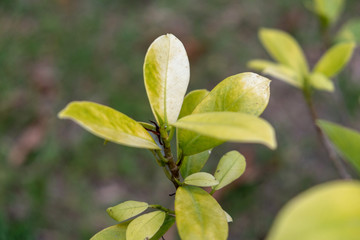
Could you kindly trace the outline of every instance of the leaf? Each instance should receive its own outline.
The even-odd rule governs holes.
[[[313,0],[313,5],[312,9],[319,17],[321,21],[322,19],[322,24],[326,27],[331,24],[335,22],[336,22],[344,7],[344,0]]]
[[[144,202],[132,201],[127,201],[125,202],[117,205],[113,207],[108,208],[107,211],[110,217],[119,222],[126,220],[135,216],[145,211],[148,207],[148,203]]]
[[[316,73],[316,72],[309,75],[309,81],[311,85],[312,86],[316,89],[321,90],[332,92],[334,91],[334,85],[332,81],[324,75],[320,73]]]
[[[192,113],[217,112],[226,111],[247,113],[252,115],[259,116],[264,110],[268,103],[270,95],[270,87],[269,89],[270,80],[254,73],[246,72],[229,77],[219,83],[196,107]]]
[[[208,187],[213,186],[219,184],[219,183],[215,178],[214,176],[208,173],[204,172],[197,172],[185,178],[184,181],[185,184],[190,185],[202,187]]]
[[[233,220],[231,216],[225,211],[223,210],[227,220],[227,222],[233,222]]]
[[[188,85],[190,74],[189,63],[185,48],[181,42],[172,34],[168,34],[159,37],[153,42],[146,53],[144,65],[144,80],[147,93],[153,113],[157,121],[160,125],[164,124],[173,123],[177,120]]]
[[[92,102],[80,101],[75,101],[68,104],[58,115],[59,118],[72,120],[87,130],[95,135],[110,141],[124,145],[133,147],[153,149],[160,149],[150,135],[139,123],[125,115],[109,107]]]
[[[198,172],[203,168],[209,157],[211,153],[211,150],[208,150],[204,151],[194,155],[184,157],[183,161],[180,168],[180,172],[182,177],[185,178],[190,175],[194,173]]]
[[[126,231],[129,224],[129,222],[122,222],[124,223],[117,224],[102,230],[93,236],[90,240],[114,240],[112,239],[121,240],[126,240]]]
[[[179,234],[182,240],[205,240],[214,239],[218,240],[227,239],[228,231],[228,226],[225,215],[221,207],[213,197],[201,188],[189,186],[178,187],[175,197],[175,209],[177,226]]]
[[[292,69],[286,66],[281,64],[277,64],[269,61],[263,60],[253,60],[249,62],[248,63],[248,67],[255,70],[262,71],[262,74],[265,74],[273,77],[283,81],[293,86],[300,88],[302,88],[303,84],[302,78],[300,78],[296,72]]]
[[[347,41],[360,43],[360,18],[356,18],[349,20],[341,29],[336,36],[336,40],[340,42],[341,41]]]
[[[209,91],[206,90],[206,89],[202,89],[200,90],[196,90],[192,91],[185,96],[181,110],[179,115],[179,119],[185,116],[190,115],[198,104],[208,95]]]
[[[360,174],[360,132],[330,122],[323,120],[317,120],[317,124],[325,133],[331,141],[335,146],[339,153],[351,163],[357,170]]]
[[[208,113],[193,114],[185,117],[173,124],[175,127],[195,132],[201,135],[218,139],[213,142],[208,142],[204,143],[206,147],[212,148],[223,141],[243,142],[254,143],[260,143],[265,145],[272,149],[276,149],[276,141],[273,127],[266,121],[258,117],[243,113],[227,112],[212,112]],[[193,146],[193,142],[197,140],[191,135],[178,136],[182,139],[180,146],[184,155],[190,154],[193,152],[207,150],[205,149],[201,149],[200,145]]]
[[[263,28],[259,32],[259,37],[263,45],[271,56],[274,59],[280,63],[292,69],[296,72],[302,77],[308,75],[308,66],[303,52],[301,48],[297,42],[292,36],[285,32],[280,30]]]
[[[166,216],[165,212],[161,211],[153,211],[155,212],[148,213],[140,216],[135,219],[131,222],[130,223],[126,232],[126,240],[137,240],[149,238],[153,237],[160,228],[162,225],[164,221]]]
[[[353,42],[345,42],[343,43],[339,43],[332,47],[323,55],[314,68],[314,72],[322,73],[323,74],[327,77],[331,77],[335,75],[343,69],[351,58],[355,45]]]
[[[322,184],[314,187],[301,194],[289,202],[280,212],[276,218],[268,236],[267,240],[329,240],[337,240],[342,239],[351,240],[355,240],[359,239],[360,233],[360,181],[335,181],[328,183]]]
[[[244,173],[246,166],[246,164],[245,159],[243,155],[236,151],[230,151],[221,158],[218,165],[214,175],[215,177],[219,182],[219,184],[212,187],[214,190],[218,190],[229,184],[238,178]]]
[[[150,240],[157,240],[161,239],[161,238],[170,228],[175,222],[175,217],[168,215],[166,215],[166,217],[162,225],[158,231]]]

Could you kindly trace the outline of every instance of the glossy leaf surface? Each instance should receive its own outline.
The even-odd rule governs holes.
[[[360,233],[360,182],[356,181],[336,181],[316,186],[298,196],[289,202],[280,212],[276,218],[269,234],[266,240],[323,240],[337,240],[342,239],[351,240],[355,240],[359,239]]]
[[[165,212],[161,211],[156,211],[142,215],[131,221],[127,229],[126,234],[126,240],[137,240],[144,239],[148,238],[149,239],[154,236],[163,224],[166,216]]]
[[[179,115],[179,119],[185,116],[190,115],[198,104],[208,95],[209,91],[208,91],[205,89],[199,89],[201,90],[196,90],[192,91],[185,96],[181,110]]]
[[[327,77],[331,77],[335,75],[343,69],[351,58],[355,45],[355,44],[351,42],[347,42],[345,43],[341,43],[337,44],[331,48],[323,55],[314,68],[314,72],[322,73],[323,74]]]
[[[155,235],[149,240],[157,240],[161,239],[161,238],[170,228],[175,222],[175,217],[168,215],[166,215],[166,217],[162,225]]]
[[[296,72],[292,69],[284,65],[271,62],[272,61],[260,60],[253,60],[249,62],[248,63],[248,67],[255,70],[262,71],[262,73],[273,77],[283,81],[293,86],[300,88],[302,88],[303,84],[302,78],[300,78]]]
[[[214,142],[207,142],[207,147],[211,148],[222,141],[244,142],[253,143],[260,143],[265,145],[272,149],[276,148],[276,142],[274,129],[268,122],[258,117],[249,114],[230,112],[213,112],[209,113],[203,113],[190,115],[181,119],[173,125],[180,128],[195,132],[201,135],[214,138]],[[182,139],[180,146],[183,150],[185,154],[199,149],[201,146],[197,145],[193,145],[194,141],[198,140],[198,138],[193,138],[192,134],[187,135],[179,135],[179,139]],[[208,145],[215,145],[211,147]]]
[[[150,135],[139,123],[125,115],[109,107],[92,102],[80,101],[81,102],[76,101],[68,104],[59,114],[59,118],[72,120],[87,130],[95,135],[110,141],[124,145],[133,147],[153,149],[159,149],[152,137]]]
[[[107,211],[110,217],[119,222],[126,220],[135,216],[145,211],[148,207],[148,203],[144,202],[132,201],[127,201],[125,202],[117,205],[113,207],[108,208]]]
[[[309,75],[309,81],[312,87],[316,88],[315,89],[327,91],[332,92],[334,91],[334,86],[333,82],[329,78],[324,75],[316,72]]]
[[[215,179],[216,178],[212,175],[208,173],[204,172],[198,172],[193,174],[192,174],[184,179],[184,183],[188,185],[190,185],[202,187],[208,187],[212,186],[220,184],[219,183],[219,181]]]
[[[178,187],[175,197],[175,208],[177,227],[182,240],[208,240],[210,239],[223,240],[227,239],[228,231],[228,226],[225,214],[220,206],[217,202],[211,195],[201,188],[189,186]]]
[[[164,124],[176,122],[179,114],[189,81],[190,73],[188,58],[183,44],[172,34],[168,34],[159,37],[152,43],[147,52],[144,64],[144,80],[147,93],[153,113],[159,124]]]
[[[214,175],[215,177],[219,182],[219,184],[214,186],[213,187],[214,190],[218,190],[229,184],[238,178],[244,173],[246,166],[246,164],[245,159],[243,155],[236,151],[231,151],[227,153],[220,159]]]
[[[334,145],[340,154],[346,158],[357,170],[360,174],[360,134],[359,132],[346,127],[323,120],[318,120],[317,123],[320,127],[325,133]]]
[[[112,239],[121,240],[126,240],[126,232],[129,222],[124,222],[104,229],[93,236],[90,240],[114,240]]]
[[[285,32],[280,30],[263,28],[259,32],[259,37],[263,45],[271,56],[274,59],[280,63],[294,70],[301,76],[306,76],[308,72],[308,66],[303,52],[301,48],[297,42],[292,36]]]
[[[194,173],[198,172],[203,168],[209,157],[211,152],[211,150],[206,150],[206,151],[193,155],[184,157],[183,161],[180,168],[180,172],[182,177],[185,178],[190,175]]]

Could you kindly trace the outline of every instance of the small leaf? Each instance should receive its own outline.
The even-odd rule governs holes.
[[[90,240],[114,240],[112,239],[121,240],[126,240],[126,231],[129,224],[129,222],[122,222],[124,223],[117,224],[102,230],[93,236]]]
[[[157,240],[161,239],[161,238],[170,228],[175,222],[175,217],[174,217],[170,215],[166,215],[166,217],[162,225],[158,231],[150,240]]]
[[[184,181],[185,184],[190,185],[202,187],[208,187],[216,185],[220,184],[219,183],[215,178],[214,176],[208,173],[204,172],[197,172],[185,178]]]
[[[166,216],[165,212],[161,211],[153,211],[155,212],[148,213],[140,216],[133,220],[129,225],[126,232],[126,240],[136,240],[149,239],[155,235],[162,225],[164,221]]]
[[[357,170],[360,174],[360,132],[358,132],[349,128],[344,127],[324,120],[318,120],[317,122],[318,126],[322,129],[329,138],[334,145],[340,154],[350,162]]]
[[[342,11],[344,7],[344,0],[313,0],[313,5],[311,10],[313,10],[318,16],[322,22],[323,26],[326,27],[331,24],[335,22]]]
[[[238,178],[244,173],[246,166],[246,164],[245,159],[243,155],[236,151],[230,151],[221,158],[218,165],[214,175],[217,180],[220,181],[218,185],[211,187],[215,190],[218,190],[229,184]]]
[[[322,73],[323,74],[327,77],[331,77],[335,75],[343,69],[351,58],[355,45],[354,43],[350,42],[344,42],[346,43],[341,43],[337,44],[331,48],[323,55],[314,68],[314,72]]]
[[[233,222],[233,220],[231,216],[224,210],[223,210],[227,220],[227,222]]]
[[[345,24],[344,25],[338,33],[336,39],[336,40],[340,42],[343,41],[357,42],[359,45],[360,41],[360,18],[355,18],[353,19],[352,19]]]
[[[286,66],[281,64],[277,64],[269,61],[263,60],[253,60],[249,62],[248,63],[248,67],[255,70],[262,71],[262,74],[268,75],[283,81],[289,84],[298,88],[302,88],[303,84],[303,81],[294,70]]]
[[[157,121],[160,125],[169,123],[173,123],[177,120],[188,85],[190,74],[189,63],[185,48],[181,42],[172,34],[168,34],[159,37],[152,43],[147,52],[144,64],[144,80],[147,93],[153,113]]]
[[[254,73],[246,72],[229,77],[219,83],[196,107],[192,113],[217,112],[226,111],[247,113],[252,115],[259,116],[264,110],[268,104],[270,93],[270,87],[269,89],[270,80]]]
[[[316,72],[309,75],[309,81],[311,85],[312,86],[316,89],[321,90],[332,92],[334,91],[334,85],[332,81],[324,75],[320,73],[316,73]]]
[[[126,220],[139,214],[145,211],[148,207],[148,203],[144,202],[132,201],[127,201],[125,202],[117,205],[113,207],[107,208],[107,212],[111,218],[112,217],[115,220],[120,222]]]
[[[301,76],[306,76],[308,73],[308,66],[304,56],[304,54],[301,48],[297,42],[292,36],[285,32],[280,30],[263,28],[259,32],[259,37],[263,45],[271,56],[274,59],[280,63],[292,69],[296,72]]]
[[[201,90],[196,90],[192,91],[185,96],[181,110],[179,115],[179,119],[186,116],[191,114],[195,108],[209,93],[210,92],[205,89],[199,89]]]
[[[189,186],[178,187],[175,197],[175,209],[177,226],[181,240],[206,240],[213,239],[220,240],[227,239],[228,233],[228,226],[225,215],[221,207],[211,195],[201,188]]]
[[[109,107],[95,103],[83,101],[77,102],[76,101],[68,104],[58,115],[59,118],[64,119],[69,119],[74,121],[87,130],[95,135],[110,141],[124,145],[133,147],[153,149],[160,149],[150,135],[139,123],[125,115]]]
[[[175,127],[189,130],[208,137],[218,139],[218,141],[207,143],[206,147],[212,148],[222,141],[244,142],[253,143],[260,143],[265,145],[272,149],[276,149],[276,142],[274,129],[268,122],[258,117],[243,113],[227,112],[212,112],[208,113],[192,114],[181,119],[174,124]],[[183,151],[184,156],[194,151],[192,145],[195,140],[192,136],[185,135],[178,137],[184,139],[180,142],[180,146]],[[199,145],[195,146],[197,151],[201,146]],[[207,150],[205,148],[201,151]],[[210,147],[209,145],[215,145]]]
[[[183,161],[180,168],[180,172],[182,177],[185,178],[190,175],[197,172],[201,171],[208,159],[211,153],[211,150],[207,150],[194,155],[184,157]]]
[[[280,212],[276,218],[268,236],[266,240],[338,240],[342,239],[351,240],[355,240],[359,239],[360,233],[360,181],[335,181],[328,183],[322,184],[314,187],[301,194],[289,202]]]

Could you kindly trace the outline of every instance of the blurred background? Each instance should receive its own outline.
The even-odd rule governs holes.
[[[57,119],[57,113],[69,102],[75,100],[88,100],[108,105],[140,121],[153,120],[143,83],[142,66],[147,48],[156,37],[166,33],[174,33],[184,44],[190,58],[191,78],[188,91],[200,88],[210,89],[228,76],[247,71],[246,62],[255,58],[269,58],[256,36],[260,27],[280,28],[294,35],[301,44],[310,63],[314,64],[324,51],[322,39],[317,18],[304,7],[303,1],[275,0],[270,2],[265,0],[242,1],[236,0],[179,1],[121,0],[0,0],[0,240],[65,239],[88,239],[98,231],[117,222],[107,216],[106,208],[130,199],[165,205],[170,208],[174,199],[167,194],[174,192],[174,188],[159,169],[150,152],[109,143],[105,145],[103,140],[92,135],[71,122]],[[237,182],[217,193],[216,197],[235,220],[230,225],[230,239],[257,240],[264,239],[278,210],[290,199],[300,192],[316,184],[338,178],[338,174],[317,141],[316,134],[300,91],[284,83],[274,79],[271,84],[270,104],[262,116],[275,126],[279,147],[275,152],[265,147],[251,144],[225,144],[214,149],[205,171],[213,172],[220,157],[229,150],[238,150],[247,158],[247,171]],[[320,117],[359,130],[360,56],[358,48],[348,67],[336,78],[336,93],[317,92],[314,97]],[[336,31],[343,22],[360,14],[359,0],[348,0],[343,14],[332,30]],[[166,236],[167,240],[176,239],[174,228]]]

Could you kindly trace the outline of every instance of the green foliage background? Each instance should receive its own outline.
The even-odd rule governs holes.
[[[184,44],[190,58],[191,76],[189,90],[207,87],[208,91],[226,77],[240,72],[249,71],[245,67],[247,61],[256,58],[268,58],[257,37],[259,27],[281,28],[295,36],[302,46],[308,59],[313,63],[321,56],[324,50],[316,17],[304,8],[302,1],[273,1],[271,5],[265,0],[244,1],[230,0],[192,1],[188,0],[173,2],[168,1],[62,0],[5,0],[0,3],[0,239],[88,239],[99,230],[114,223],[105,212],[106,208],[128,199],[169,204],[174,200],[167,195],[174,191],[146,150],[138,150],[104,142],[74,125],[56,118],[56,113],[72,100],[88,100],[108,105],[138,120],[148,121],[151,114],[143,84],[142,67],[147,46],[158,36],[169,32],[175,34]],[[271,94],[270,103],[263,117],[273,124],[277,132],[279,146],[275,153],[261,146],[226,144],[223,148],[215,149],[209,161],[213,171],[219,158],[229,150],[236,149],[242,152],[247,160],[247,171],[242,179],[215,196],[234,219],[234,223],[230,224],[230,239],[262,239],[267,232],[275,215],[284,203],[301,191],[315,184],[337,178],[336,172],[320,149],[300,92],[275,79],[271,84]],[[335,94],[319,93],[315,94],[315,101],[321,117],[360,130],[359,113],[360,71],[354,67],[359,65],[360,59],[358,49],[350,65],[335,81],[336,89]],[[348,2],[341,22],[355,16],[360,10],[360,2],[353,0]],[[172,239],[171,233],[166,239]]]

